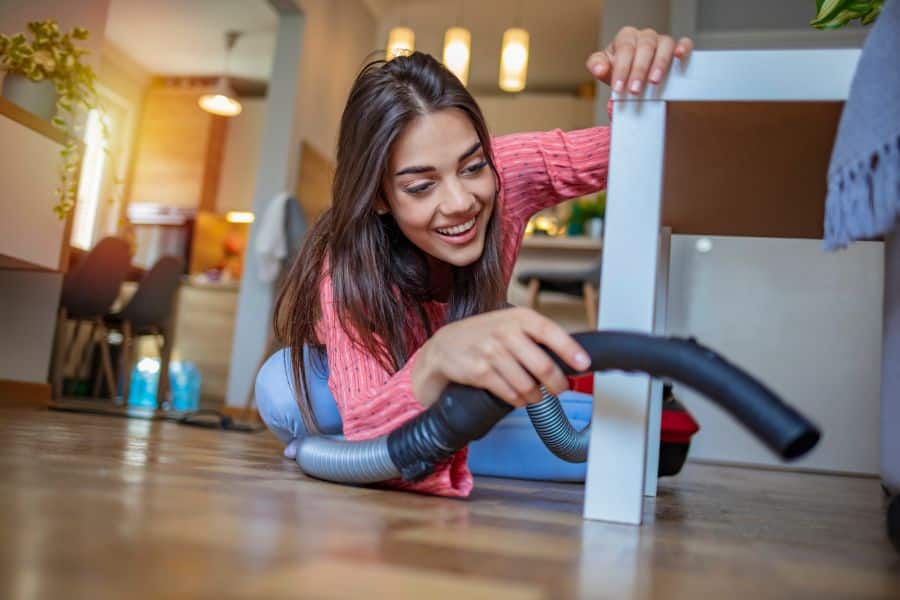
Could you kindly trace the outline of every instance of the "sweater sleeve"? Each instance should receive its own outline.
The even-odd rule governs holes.
[[[610,128],[605,125],[586,129],[564,132],[558,129],[546,132],[516,134],[499,137],[492,141],[494,159],[501,179],[501,187],[504,200],[504,212],[511,221],[523,224],[536,212],[566,200],[602,190],[606,187],[609,161],[610,137]]]
[[[346,438],[352,440],[370,439],[388,433],[425,410],[412,393],[411,370],[420,353],[415,352],[401,369],[392,374],[385,370],[376,359],[352,341],[341,326],[334,309],[331,281],[329,277],[324,277],[321,289],[321,318],[317,331],[320,341],[326,346],[330,373],[328,384],[334,396],[343,421],[343,431]],[[473,479],[467,465],[467,449],[463,449],[437,468],[430,476],[419,482],[409,483],[398,479],[385,484],[390,487],[444,496],[467,497],[472,490]]]

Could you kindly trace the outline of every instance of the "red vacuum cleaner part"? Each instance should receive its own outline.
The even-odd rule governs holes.
[[[699,426],[688,411],[673,395],[671,384],[664,384],[660,439],[660,453],[659,476],[669,476],[677,474],[681,469],[687,457],[691,439],[699,430]],[[593,394],[594,374],[568,377],[571,391]]]

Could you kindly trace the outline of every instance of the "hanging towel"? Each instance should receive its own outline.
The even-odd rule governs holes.
[[[281,270],[281,263],[287,255],[288,245],[285,229],[285,211],[290,196],[284,192],[275,196],[268,204],[259,223],[254,244],[254,249],[257,259],[259,279],[265,283],[271,283],[276,280]]]
[[[887,0],[865,43],[854,76],[849,96],[842,114],[829,166],[825,221],[825,249],[832,250],[845,247],[852,241],[880,236],[894,229],[900,220],[900,0]]]

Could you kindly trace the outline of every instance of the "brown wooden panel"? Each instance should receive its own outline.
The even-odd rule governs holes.
[[[803,238],[822,238],[827,167],[842,105],[836,102],[722,103],[685,102],[668,104],[662,220],[674,233],[691,234]]]
[[[228,128],[228,117],[211,116],[209,138],[206,150],[206,154],[199,206],[199,210],[213,212],[217,210],[216,203],[218,192],[221,171]]]
[[[50,271],[50,269],[11,256],[0,254],[0,269],[12,269],[34,271]]]
[[[313,223],[321,214],[331,206],[332,200],[332,185],[335,169],[333,162],[327,157],[320,153],[308,143],[304,141],[301,148],[301,159],[297,187],[297,197],[303,207],[309,223]]]
[[[52,395],[50,383],[41,383],[29,382],[5,379],[0,379],[0,398],[3,398],[3,406],[27,406],[44,407],[49,406]]]
[[[200,201],[204,180],[213,117],[198,107],[199,90],[158,88],[149,90],[144,104],[138,136],[133,177],[130,189],[129,202],[156,202],[186,208],[198,208]]]

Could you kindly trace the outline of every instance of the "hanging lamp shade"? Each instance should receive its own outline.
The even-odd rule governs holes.
[[[519,28],[509,28],[504,33],[502,43],[500,71],[499,78],[499,86],[502,90],[510,92],[518,92],[524,90],[526,82],[529,48],[529,35],[526,30]]]
[[[225,77],[221,77],[217,82],[213,90],[208,93],[201,96],[198,101],[199,106],[205,111],[216,115],[229,117],[239,115],[242,110],[242,106],[233,90]]]
[[[410,54],[415,50],[415,35],[412,29],[405,27],[396,27],[390,30],[386,51],[387,60],[391,60],[398,56]]]
[[[452,27],[446,30],[444,38],[443,57],[443,62],[445,66],[459,78],[463,85],[467,85],[471,51],[471,35],[469,30],[461,27]]]

